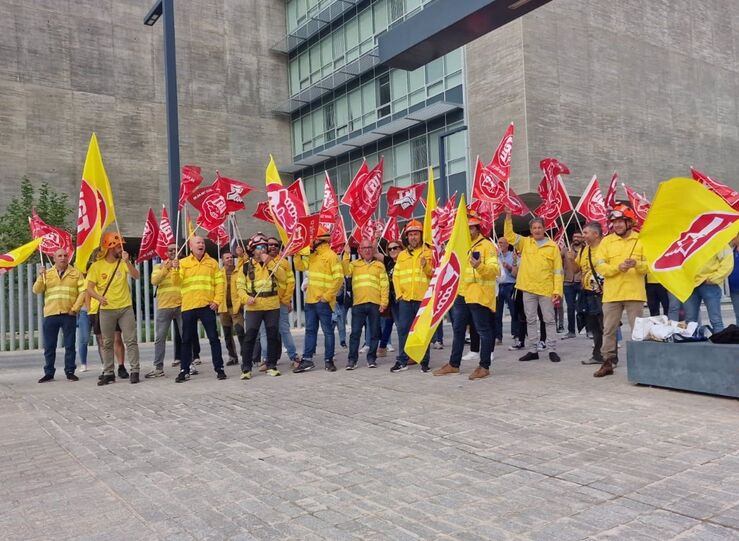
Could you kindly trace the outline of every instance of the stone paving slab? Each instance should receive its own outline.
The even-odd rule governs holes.
[[[579,364],[587,356],[588,340],[580,338],[557,343],[564,362],[517,362],[518,354],[499,346],[491,378],[473,383],[466,379],[473,366],[463,363],[463,374],[439,378],[413,368],[402,374],[390,374],[391,358],[382,359],[379,369],[342,370],[347,352],[339,351],[337,373],[316,372],[272,378],[261,374],[246,382],[239,381],[237,367],[227,367],[228,381],[217,381],[204,356],[201,374],[184,384],[174,384],[174,368],[165,377],[133,386],[124,381],[102,388],[95,387],[96,371],[80,374],[80,382],[35,383],[41,372],[37,353],[0,356],[0,537],[13,540],[58,539],[410,540],[739,539],[739,400],[630,385],[621,366],[614,377],[593,379],[594,367]],[[450,352],[432,351],[432,366],[442,365]],[[150,366],[151,346],[142,346],[142,366]]]

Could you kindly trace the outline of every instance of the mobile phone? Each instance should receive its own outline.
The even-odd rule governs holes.
[[[475,259],[480,259],[480,252],[478,251],[473,251],[472,253],[472,257]]]

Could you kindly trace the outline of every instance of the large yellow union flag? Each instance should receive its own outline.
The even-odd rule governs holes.
[[[275,206],[279,205],[280,195],[279,191],[283,186],[276,164],[272,155],[270,153],[270,160],[265,173],[265,178],[270,210],[276,217]],[[274,224],[277,230],[283,245],[286,246],[289,241],[289,236],[283,227],[282,227],[275,218]]]
[[[419,364],[428,349],[431,339],[444,316],[452,306],[459,290],[460,280],[464,275],[469,262],[469,254],[471,242],[467,218],[465,197],[462,195],[457,211],[451,236],[440,264],[435,270],[418,311],[411,326],[404,350],[409,357]]]
[[[433,235],[432,220],[433,212],[436,208],[437,204],[435,192],[435,184],[433,168],[429,166],[428,178],[428,182],[425,213],[424,217],[423,232],[423,242],[432,247],[433,247]]]
[[[709,259],[728,246],[729,241],[739,233],[739,212],[735,211],[720,197],[699,183],[687,178],[675,178],[660,184],[648,215],[639,236],[652,274],[673,294],[684,303],[695,288],[695,278]]]
[[[25,262],[29,257],[35,253],[43,239],[41,238],[37,238],[5,254],[0,255],[0,274],[3,274],[8,271]]]

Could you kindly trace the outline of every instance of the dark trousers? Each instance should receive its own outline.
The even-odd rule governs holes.
[[[577,334],[576,325],[576,309],[578,305],[578,299],[581,289],[581,284],[578,282],[566,282],[564,285],[564,295],[566,303],[567,315],[567,321],[568,333]]]
[[[213,366],[215,371],[223,370],[222,349],[216,323],[216,313],[207,306],[185,311],[182,312],[183,329],[181,355],[181,363],[180,367],[182,371],[189,372],[192,359],[192,342],[197,339],[197,324],[199,320],[204,328],[210,344]]]
[[[459,368],[464,347],[466,330],[469,323],[473,322],[480,339],[480,366],[489,370],[491,363],[491,359],[494,346],[493,330],[495,321],[493,312],[488,308],[480,304],[466,303],[465,298],[458,295],[452,308],[454,313],[453,320],[453,341],[449,364],[454,367]]]
[[[175,360],[181,360],[181,355],[182,339],[178,324],[175,321],[174,329],[175,355]],[[200,359],[200,348],[199,339],[196,332],[196,334],[192,342],[192,358],[196,359]]]
[[[73,374],[76,368],[75,361],[76,315],[60,314],[44,317],[42,326],[45,364],[44,369],[45,375],[54,376],[55,371],[56,348],[59,331],[62,330],[64,342],[65,354],[64,358],[66,374]]]
[[[503,340],[503,315],[505,307],[507,304],[511,320],[511,336],[518,336],[518,320],[516,316],[514,299],[515,283],[499,283],[498,295],[496,301],[496,312],[494,337],[498,340]]]
[[[233,326],[223,326],[224,338],[228,354],[231,359],[239,359],[236,350],[234,338],[234,330],[239,344],[243,344],[245,335],[245,329],[238,323]],[[241,349],[243,358],[243,346]]]
[[[602,300],[602,295],[591,291],[583,290],[580,297],[580,310],[585,313],[588,328],[593,336],[594,345],[592,357],[597,360],[602,360],[602,356],[601,352],[603,340],[603,323]]]
[[[400,300],[399,304],[397,328],[399,340],[396,359],[400,364],[405,366],[408,362],[408,358],[404,350],[408,335],[412,324],[420,305],[421,301],[408,301]],[[421,364],[425,366],[429,366],[429,349],[427,348]]]
[[[660,315],[660,306],[662,309],[662,314],[667,315],[669,311],[669,298],[666,288],[660,283],[646,283],[647,303],[650,315],[651,316],[656,316]]]
[[[381,320],[381,337],[379,345],[380,348],[386,348],[388,343],[390,342],[392,332],[393,324],[397,326],[399,309],[397,301],[390,304],[390,307],[392,318],[385,318]]]
[[[245,311],[244,320],[244,332],[242,348],[242,371],[251,371],[253,360],[253,353],[255,346],[259,339],[259,332],[262,322],[264,322],[267,338],[267,369],[275,369],[281,354],[281,342],[279,330],[280,312],[279,308],[272,310]]]
[[[352,306],[352,317],[348,359],[349,363],[356,363],[358,359],[359,344],[363,328],[368,326],[367,333],[369,341],[368,346],[367,363],[376,361],[376,356],[380,333],[380,326],[379,305],[372,303],[365,303]]]

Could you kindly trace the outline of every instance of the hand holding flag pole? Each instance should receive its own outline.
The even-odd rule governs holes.
[[[38,245],[38,250],[40,258],[41,263],[40,263],[45,269],[45,264],[41,247],[41,244]],[[46,281],[45,272],[41,273],[44,283],[46,283]],[[29,226],[31,226],[32,221],[30,216],[28,218]]]

